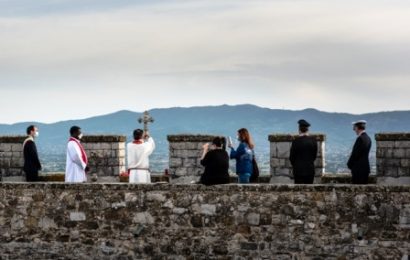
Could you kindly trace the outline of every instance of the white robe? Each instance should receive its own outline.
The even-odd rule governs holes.
[[[65,175],[65,182],[74,183],[82,183],[87,181],[85,170],[85,169],[87,165],[86,164],[82,159],[82,155],[81,150],[77,143],[73,141],[69,141],[67,148],[66,172]]]
[[[145,169],[149,169],[149,157],[153,152],[155,148],[155,144],[154,139],[150,137],[145,143],[139,144],[130,143],[127,145],[128,163],[128,169],[137,168]],[[151,176],[149,170],[130,170],[129,182],[132,183],[143,184],[147,183],[151,183]]]

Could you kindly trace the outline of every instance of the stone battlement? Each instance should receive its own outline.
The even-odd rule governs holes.
[[[147,185],[113,184],[1,183],[0,188],[0,224],[2,228],[0,235],[0,255],[6,259],[56,259],[60,258],[81,259],[144,259],[155,258],[180,259],[184,258],[211,259],[251,258],[256,259],[303,259],[307,258],[328,259],[385,259],[386,255],[393,259],[401,259],[410,254],[410,186],[302,185],[227,185],[208,187],[197,185],[169,185],[163,184]]]

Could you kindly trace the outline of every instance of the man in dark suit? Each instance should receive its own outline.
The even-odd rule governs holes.
[[[310,124],[306,121],[302,119],[298,121],[299,127],[299,135],[292,143],[290,154],[290,160],[293,168],[293,172],[295,184],[313,184],[315,175],[315,168],[314,163],[317,157],[318,149],[317,140],[313,137],[309,136],[309,130]]]
[[[368,184],[368,180],[370,173],[369,153],[370,153],[372,142],[370,138],[365,131],[367,122],[363,120],[361,120],[353,123],[353,129],[358,136],[354,145],[353,150],[347,164],[348,168],[352,171],[352,184]]]
[[[34,141],[34,140],[39,134],[38,129],[36,126],[32,125],[27,128],[27,134],[28,136],[26,140],[24,141],[23,146],[24,163],[24,167],[23,169],[26,174],[26,180],[29,182],[34,182],[38,181],[38,174],[39,172],[42,168],[38,155],[36,145]]]

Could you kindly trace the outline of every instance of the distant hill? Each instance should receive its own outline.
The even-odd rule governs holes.
[[[350,122],[361,119],[366,119],[369,123],[368,133],[372,136],[377,132],[410,131],[410,111],[403,111],[385,112],[356,115],[344,113],[332,113],[324,112],[313,109],[307,109],[298,111],[262,108],[254,105],[242,105],[232,106],[224,105],[217,106],[181,108],[154,109],[150,111],[156,122],[151,126],[151,133],[156,139],[158,147],[153,160],[154,168],[159,171],[166,167],[168,152],[168,144],[166,138],[167,134],[190,133],[217,134],[235,137],[237,129],[244,127],[248,128],[254,136],[257,146],[257,152],[260,156],[261,163],[267,172],[268,167],[269,147],[267,136],[272,133],[281,133],[296,132],[297,128],[296,122],[303,117],[312,124],[312,131],[327,134],[327,158],[329,171],[343,171],[344,164],[355,137]],[[140,126],[137,121],[141,113],[129,111],[120,111],[111,114],[78,120],[63,121],[51,124],[46,124],[35,122],[26,122],[9,125],[0,124],[0,134],[23,134],[28,124],[35,123],[40,127],[40,137],[38,141],[39,149],[48,170],[59,170],[63,169],[65,148],[69,128],[73,125],[78,125],[82,127],[85,134],[122,134],[131,137],[132,130]]]

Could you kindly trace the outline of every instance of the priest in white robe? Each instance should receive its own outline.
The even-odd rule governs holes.
[[[80,142],[82,137],[81,128],[74,125],[70,130],[70,134],[71,136],[68,143],[67,148],[67,158],[66,165],[65,182],[72,183],[83,183],[87,181],[86,173],[89,169],[88,168],[88,159],[84,149]]]
[[[140,129],[134,130],[134,141],[128,144],[127,147],[128,161],[129,181],[130,183],[143,184],[151,183],[151,176],[149,167],[149,157],[155,149],[155,143],[152,137],[150,137],[148,133],[144,133],[144,131]]]

